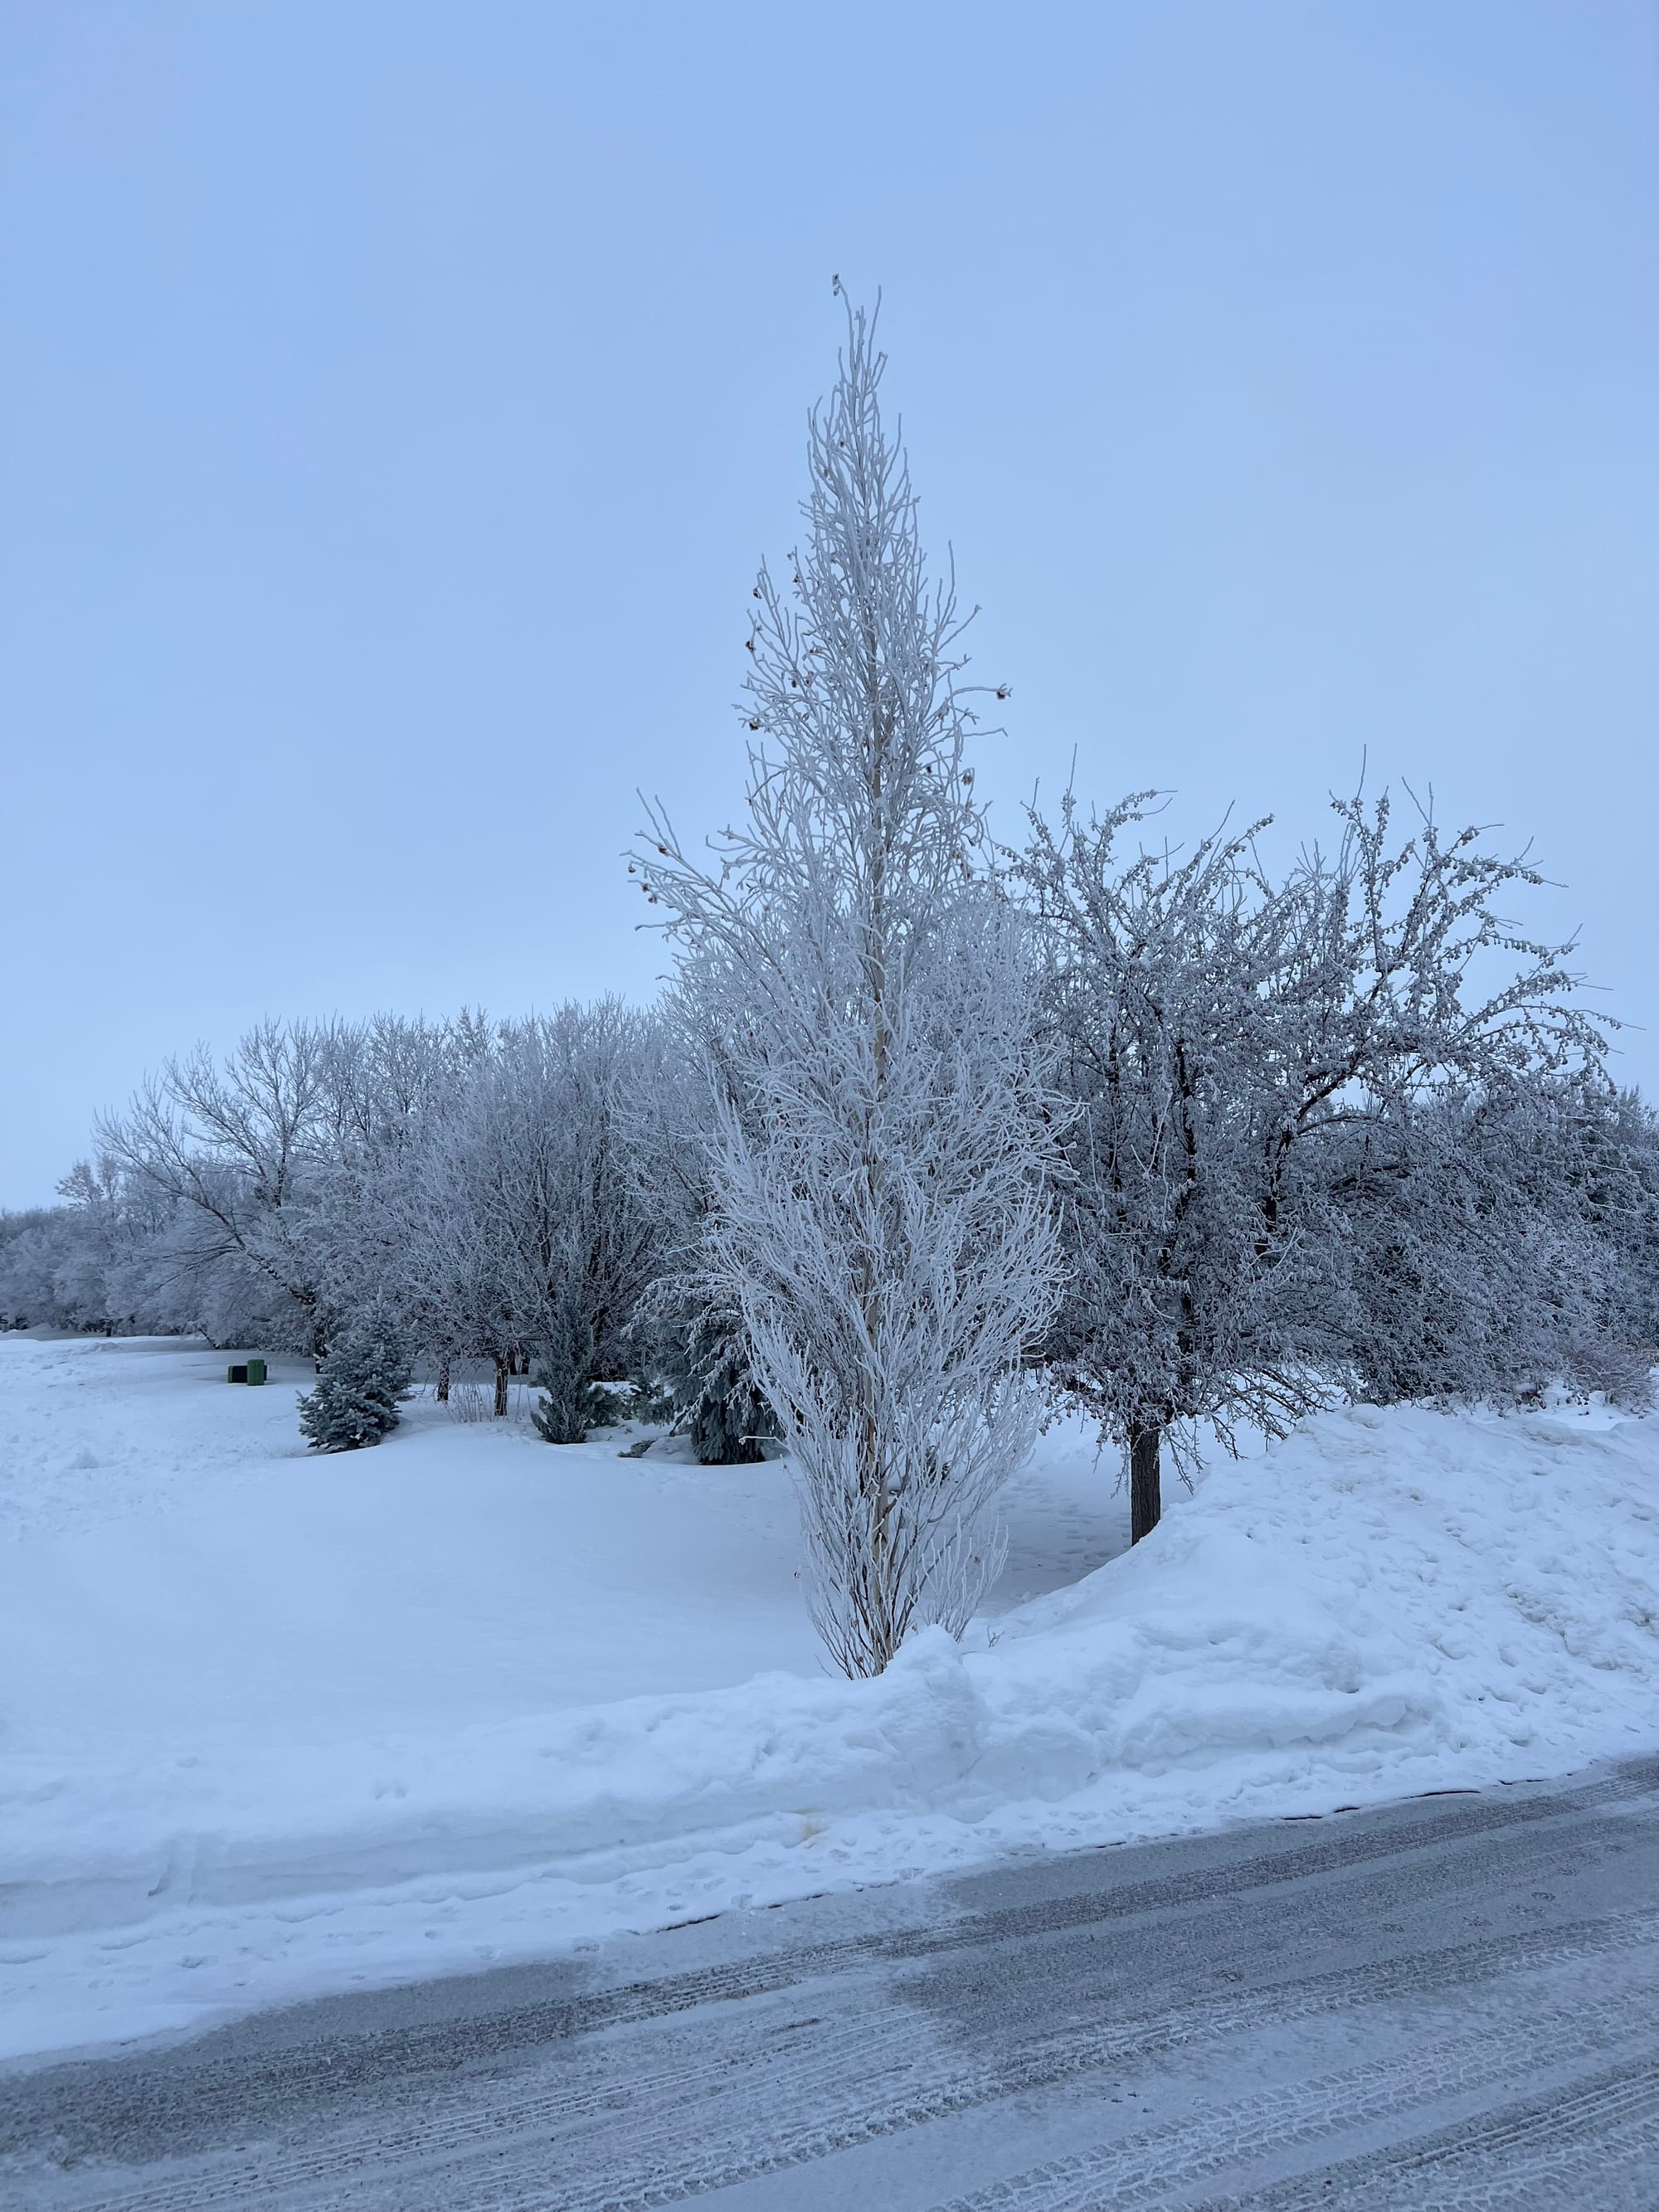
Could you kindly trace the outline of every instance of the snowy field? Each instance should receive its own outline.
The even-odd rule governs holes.
[[[275,1998],[477,1967],[745,1905],[977,1862],[1553,1772],[1659,1745],[1659,1424],[1556,1412],[1496,1420],[1402,1410],[1325,1415],[1261,1460],[1218,1466],[1132,1556],[1114,1471],[1075,1428],[1054,1431],[1006,1495],[1011,1562],[987,1614],[959,1649],[937,1631],[916,1640],[879,1681],[854,1685],[824,1674],[800,1596],[787,1470],[619,1457],[619,1435],[556,1449],[518,1424],[465,1424],[424,1403],[379,1450],[323,1460],[303,1451],[294,1416],[297,1364],[258,1391],[226,1386],[225,1357],[165,1341],[0,1341],[0,2055],[185,2029]]]

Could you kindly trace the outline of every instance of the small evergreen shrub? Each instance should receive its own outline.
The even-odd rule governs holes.
[[[543,1352],[539,1357],[532,1383],[542,1395],[531,1416],[538,1433],[549,1443],[567,1443],[582,1442],[590,1431],[631,1422],[665,1424],[673,1417],[672,1394],[637,1382],[616,1385],[589,1382]]]
[[[765,1398],[756,1388],[744,1366],[729,1358],[705,1376],[690,1409],[689,1425],[696,1461],[703,1465],[754,1464],[764,1460],[763,1441],[778,1434],[777,1420]]]
[[[409,1395],[413,1364],[398,1334],[382,1322],[371,1322],[347,1333],[337,1340],[323,1359],[316,1389],[299,1401],[300,1425],[312,1448],[327,1453],[377,1445],[399,1423],[398,1403]]]
[[[544,1440],[555,1443],[580,1443],[592,1429],[614,1425],[626,1417],[624,1394],[599,1384],[576,1380],[556,1370],[543,1369],[532,1378],[542,1395],[532,1414],[533,1425]]]
[[[670,1387],[652,1380],[635,1382],[626,1397],[623,1410],[624,1419],[646,1425],[666,1426],[673,1422],[677,1410],[674,1393]]]

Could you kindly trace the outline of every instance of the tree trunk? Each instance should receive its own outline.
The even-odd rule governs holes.
[[[1161,1430],[1155,1427],[1133,1430],[1130,1441],[1132,1543],[1139,1541],[1157,1526],[1161,1516],[1160,1454]]]
[[[495,1418],[505,1418],[508,1410],[508,1391],[509,1362],[506,1357],[497,1354],[495,1358],[495,1383],[494,1413]]]
[[[435,1395],[437,1402],[446,1404],[449,1401],[451,1377],[449,1357],[446,1354],[440,1357],[437,1366],[436,1387]]]

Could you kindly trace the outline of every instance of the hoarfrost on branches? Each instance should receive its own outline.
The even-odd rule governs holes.
[[[757,583],[744,718],[750,732],[748,822],[715,842],[708,864],[690,857],[665,815],[654,809],[643,872],[647,894],[665,907],[714,1100],[707,1267],[740,1316],[757,1372],[790,1444],[811,1569],[813,1614],[832,1657],[849,1675],[878,1674],[912,1628],[936,1622],[959,1634],[1000,1560],[991,1503],[1030,1447],[1038,1406],[1024,1364],[1058,1295],[1058,1254],[1044,1181],[1054,1104],[1036,1055],[1019,923],[983,865],[983,830],[963,754],[968,723],[954,593],[927,581],[908,475],[878,410],[883,361],[865,315],[852,313],[833,398],[810,422],[807,532],[785,593],[764,569]]]
[[[1273,1437],[1329,1394],[1516,1395],[1565,1371],[1637,1376],[1605,1343],[1614,1273],[1607,1240],[1595,1234],[1572,1164],[1609,1116],[1602,1026],[1577,1003],[1567,951],[1519,936],[1498,909],[1510,890],[1540,880],[1526,860],[1492,856],[1473,829],[1447,838],[1427,815],[1403,841],[1393,836],[1389,800],[1337,802],[1343,832],[1334,854],[1308,853],[1279,880],[1267,876],[1250,834],[1206,837],[1186,857],[1119,844],[1148,817],[1146,793],[1086,818],[1067,798],[1058,829],[1033,814],[1029,848],[1006,859],[1044,953],[1044,1021],[1076,1117],[1065,1135],[1067,1291],[1048,1348],[1058,1378],[1129,1452],[1133,1534],[1144,1535],[1159,1517],[1161,1443],[1183,1425],[1252,1423]]]

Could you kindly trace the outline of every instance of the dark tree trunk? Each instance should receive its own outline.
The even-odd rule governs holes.
[[[446,1403],[449,1402],[451,1377],[449,1357],[446,1354],[438,1359],[435,1395],[437,1403]]]
[[[508,1410],[508,1396],[509,1360],[505,1357],[497,1353],[494,1360],[495,1372],[494,1413],[496,1418],[505,1418]]]
[[[1130,1461],[1132,1543],[1138,1542],[1157,1526],[1161,1516],[1160,1450],[1161,1430],[1153,1427],[1133,1430],[1130,1442]]]

